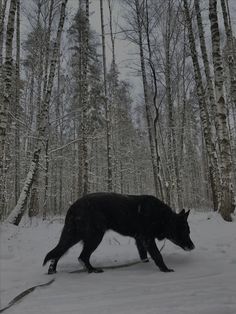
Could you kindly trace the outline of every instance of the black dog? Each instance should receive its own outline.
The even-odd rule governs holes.
[[[65,223],[58,245],[46,255],[43,265],[52,260],[47,274],[55,273],[58,261],[65,252],[71,247],[80,241],[83,241],[83,249],[80,255],[79,259],[89,272],[102,272],[102,270],[94,268],[89,261],[91,255],[101,242],[104,235],[107,230],[113,230],[125,236],[129,236],[135,238],[138,251],[142,261],[148,261],[147,256],[147,251],[161,271],[166,272],[174,271],[166,266],[160,253],[155,243],[155,239],[162,240],[166,238],[185,250],[190,250],[194,249],[194,245],[189,237],[190,231],[187,220],[189,213],[184,211],[178,214],[174,213],[171,208],[155,197],[146,195],[137,196],[133,195],[124,195],[113,193],[94,193],[85,196],[77,200],[69,209],[65,219]]]

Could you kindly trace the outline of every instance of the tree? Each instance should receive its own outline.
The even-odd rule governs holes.
[[[233,103],[235,108],[236,108],[236,79],[235,75],[236,71],[236,55],[235,46],[232,28],[230,21],[229,11],[227,8],[227,0],[221,0],[221,5],[223,16],[225,30],[227,41],[227,59],[226,59],[229,71],[230,81],[230,92]]]
[[[20,107],[20,53],[20,5],[20,0],[17,0],[16,17],[16,54],[15,75],[15,79],[16,83],[15,88],[15,115],[16,119],[19,119]],[[20,140],[19,127],[19,123],[17,120],[15,123],[15,203],[16,203],[19,196],[20,190]]]
[[[213,142],[214,132],[213,125],[218,130],[216,123],[215,115],[216,109],[216,105],[214,92],[214,88],[212,80],[206,45],[205,41],[205,37],[200,8],[199,2],[195,0],[194,3],[197,18],[198,30],[200,41],[201,50],[204,67],[204,70],[207,84],[208,98],[208,102],[206,100],[205,111],[209,117],[209,127],[211,140],[209,141]],[[220,175],[217,155],[216,146],[215,148],[212,143],[212,149],[209,150],[209,152],[212,156],[211,161],[212,165],[210,168],[210,178],[212,182],[212,191],[214,210],[219,210],[220,195],[219,197],[220,181]],[[211,104],[209,105],[211,110],[207,110],[207,103]],[[213,122],[210,121],[210,117],[212,116]]]
[[[190,47],[195,76],[196,85],[201,119],[207,151],[209,159],[209,168],[210,174],[212,178],[211,185],[212,189],[212,193],[214,200],[214,205],[218,207],[218,191],[220,183],[220,179],[218,171],[218,162],[216,148],[213,141],[213,137],[212,130],[210,125],[209,114],[207,110],[207,106],[205,97],[204,92],[203,82],[198,59],[197,52],[194,35],[193,34],[192,24],[188,5],[187,0],[184,0],[184,8],[188,30]]]
[[[158,177],[157,167],[154,144],[153,130],[152,125],[153,127],[153,123],[151,114],[149,97],[148,92],[148,87],[147,76],[146,72],[145,59],[143,45],[143,28],[141,18],[141,5],[138,0],[135,0],[135,9],[137,22],[138,38],[140,61],[142,76],[143,86],[146,115],[148,132],[150,148],[152,165],[153,169],[154,185],[156,195],[158,192],[158,181],[157,177]]]
[[[106,117],[106,136],[107,156],[107,188],[110,193],[112,190],[112,158],[111,137],[111,118],[110,105],[108,100],[107,83],[107,76],[106,61],[106,57],[105,36],[104,27],[103,6],[103,0],[100,0],[100,7],[101,23],[102,43],[103,66],[103,72],[104,92],[105,113]]]
[[[218,22],[217,7],[217,0],[209,0],[209,16],[211,27],[211,31],[212,53],[214,72],[215,88],[216,104],[217,108],[216,116],[219,140],[219,147],[221,156],[220,160],[221,166],[221,180],[220,203],[219,210],[223,218],[227,221],[232,221],[231,214],[234,207],[233,199],[232,176],[232,159],[231,154],[229,133],[227,123],[227,109],[226,100],[224,94],[224,83],[223,66],[221,49],[220,44],[220,35]]]
[[[7,25],[6,38],[6,44],[5,61],[4,66],[0,65],[1,69],[0,78],[0,85],[1,91],[3,88],[3,95],[0,94],[0,192],[1,190],[0,197],[0,217],[2,216],[5,209],[5,172],[4,167],[5,167],[4,163],[5,157],[5,147],[7,124],[7,112],[10,108],[11,102],[12,82],[13,72],[13,61],[12,57],[13,53],[13,37],[15,29],[14,25],[15,17],[16,10],[17,0],[11,0],[9,10],[8,21]]]
[[[59,46],[65,18],[65,12],[67,0],[62,0],[60,14],[60,18],[57,31],[57,35],[56,40],[54,44],[52,56],[49,73],[47,89],[44,100],[43,100],[40,114],[39,118],[38,135],[39,140],[36,148],[33,153],[33,159],[32,157],[30,168],[25,181],[24,185],[17,203],[15,207],[12,211],[8,217],[7,221],[13,224],[18,225],[20,222],[25,210],[24,206],[28,197],[30,189],[32,185],[34,178],[36,170],[37,171],[39,160],[40,154],[43,149],[43,141],[45,137],[47,129],[47,120],[50,100],[52,91],[54,75],[55,75],[56,65],[58,60]]]

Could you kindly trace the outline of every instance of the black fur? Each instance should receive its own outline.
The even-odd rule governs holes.
[[[91,255],[101,242],[104,235],[107,230],[113,230],[125,236],[129,236],[135,238],[137,247],[141,260],[147,261],[147,251],[161,271],[166,272],[173,271],[166,266],[160,253],[155,243],[155,239],[161,240],[168,239],[185,250],[191,250],[195,247],[189,236],[190,232],[187,220],[189,212],[185,213],[184,209],[180,214],[174,213],[171,208],[155,197],[146,195],[124,195],[113,193],[93,193],[85,196],[77,200],[69,209],[65,219],[65,223],[58,245],[46,255],[43,266],[51,259],[51,263],[48,272],[50,274],[56,272],[57,262],[68,249],[80,241],[83,241],[83,249],[79,258],[89,272],[100,272],[103,270],[93,268],[89,261]]]

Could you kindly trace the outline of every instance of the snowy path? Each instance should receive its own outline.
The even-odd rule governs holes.
[[[50,286],[37,289],[4,313],[24,314],[69,313],[96,314],[100,313],[107,314],[193,314],[236,314],[236,223],[229,224],[222,221],[217,215],[197,214],[192,214],[190,220],[193,240],[197,248],[191,252],[185,252],[168,242],[162,252],[167,265],[175,269],[174,273],[161,273],[152,262],[119,269],[107,270],[101,274],[69,273],[79,268],[76,259],[80,250],[77,245],[61,261],[58,267],[58,274],[51,276],[45,275],[46,270],[41,267],[42,260],[47,251],[56,243],[61,228],[60,224],[42,225],[35,228],[23,228],[13,237],[8,240],[10,231],[3,227],[1,246],[1,308],[18,293],[30,286],[56,278],[55,282]],[[137,252],[132,240],[110,233],[105,238],[102,244],[93,255],[93,263],[97,266],[118,264],[137,259]],[[208,215],[212,219],[207,219]]]

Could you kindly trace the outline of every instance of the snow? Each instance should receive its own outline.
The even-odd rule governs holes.
[[[89,314],[160,314],[236,314],[236,221],[230,223],[224,222],[218,214],[192,212],[189,218],[192,238],[197,248],[190,252],[186,252],[167,241],[162,253],[167,266],[174,269],[175,273],[161,273],[153,262],[131,266],[126,268],[108,269],[102,274],[70,273],[82,267],[76,261],[81,249],[80,245],[75,246],[60,261],[58,265],[58,273],[52,276],[46,275],[47,267],[42,268],[42,262],[47,252],[55,246],[58,240],[62,226],[57,220],[52,223],[47,222],[30,225],[26,223],[19,227],[3,224],[1,230],[0,264],[1,270],[1,308],[22,291],[37,284],[44,283],[55,277],[55,282],[46,287],[38,288],[33,292],[7,310],[6,313],[22,314],[63,313],[72,314],[76,313]],[[138,260],[138,255],[133,240],[110,232],[104,238],[102,243],[92,256],[92,263],[97,266],[119,265],[126,262]],[[163,243],[159,243],[160,248]]]

